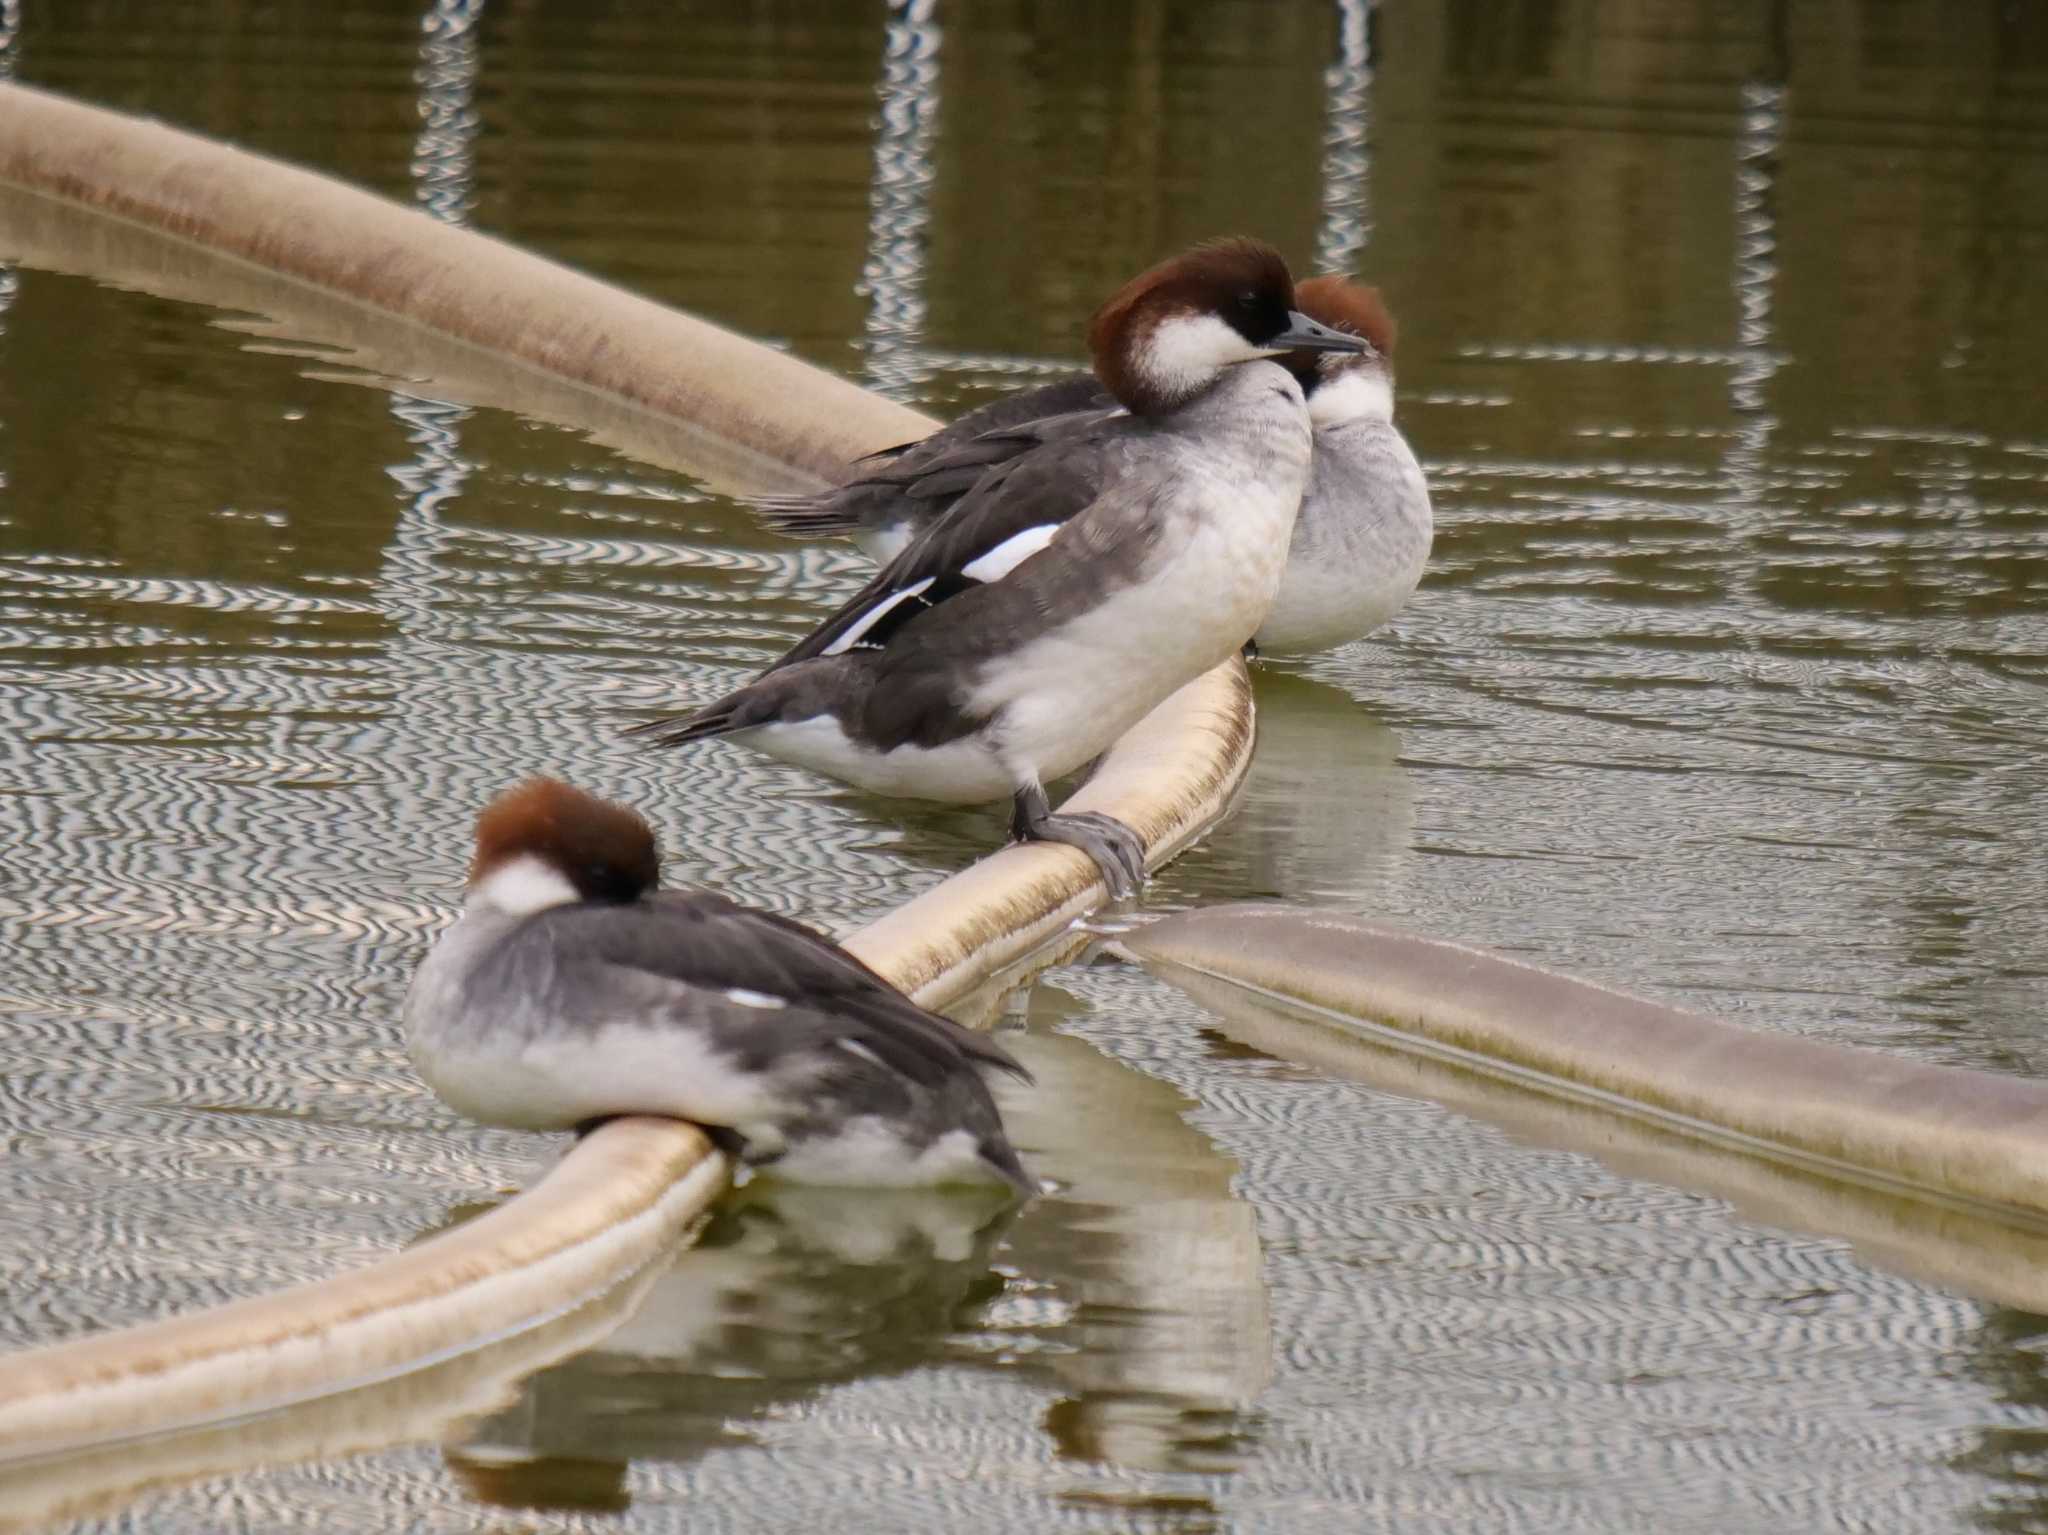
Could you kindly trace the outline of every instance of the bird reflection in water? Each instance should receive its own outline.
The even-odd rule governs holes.
[[[992,1190],[850,1190],[789,1185],[761,1176],[733,1193],[633,1315],[597,1349],[529,1379],[513,1407],[477,1422],[444,1452],[450,1468],[480,1503],[531,1509],[619,1510],[627,1505],[627,1465],[636,1460],[678,1463],[757,1442],[749,1428],[848,1384],[936,1370],[1000,1373],[1056,1392],[1040,1420],[1060,1458],[1133,1470],[1219,1474],[1235,1469],[1254,1418],[1247,1410],[1270,1378],[1270,1344],[1261,1258],[1252,1211],[1229,1192],[1235,1166],[1182,1120],[1186,1103],[1171,1087],[1111,1062],[1082,1041],[1036,1028],[1003,1039],[1037,1076],[1037,1088],[1002,1094],[1006,1122],[1049,1191],[1019,1209]],[[1027,1004],[1036,1024],[1072,1005],[1061,993],[1039,986]]]

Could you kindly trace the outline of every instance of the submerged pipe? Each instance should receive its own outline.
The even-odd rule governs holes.
[[[1602,1108],[1667,1132],[1897,1194],[1932,1198],[1985,1214],[2038,1224],[2048,1216],[2048,1083],[1908,1060],[1899,1056],[1742,1028],[1456,943],[1426,938],[1361,919],[1278,905],[1233,904],[1173,915],[1120,938],[1121,946],[1168,978],[1218,982],[1314,1009],[1360,1038],[1432,1057],[1440,1064]]]
[[[191,135],[16,86],[0,85],[0,185],[136,224],[315,289],[325,312],[381,310],[392,329],[412,328],[502,359],[650,420],[714,431],[765,474],[829,477],[856,455],[930,431],[934,421],[759,344],[543,260],[320,176]],[[485,1216],[356,1272],[203,1311],[0,1358],[0,1464],[31,1459],[59,1471],[96,1447],[181,1430],[220,1450],[215,1426],[262,1412],[265,1441],[290,1442],[291,1407],[403,1377],[454,1357],[506,1348],[506,1382],[535,1357],[507,1346],[638,1274],[678,1239],[726,1184],[727,1166],[698,1129],[679,1122],[641,1117],[615,1121],[577,1143],[539,1184]],[[847,946],[928,1007],[945,1005],[1060,933],[1104,895],[1093,861],[1072,848],[1023,845],[991,855],[851,937]],[[1116,744],[1069,807],[1109,811],[1134,826],[1156,867],[1223,815],[1250,762],[1252,722],[1249,679],[1234,659],[1170,697]],[[9,1472],[0,1517],[34,1517],[36,1474]],[[483,1388],[465,1371],[459,1407],[471,1411]],[[152,1481],[175,1475],[152,1458]],[[403,1433],[418,1436],[419,1408]]]

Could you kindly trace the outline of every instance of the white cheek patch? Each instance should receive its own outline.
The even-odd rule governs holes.
[[[1336,426],[1367,420],[1389,422],[1393,419],[1393,399],[1391,382],[1382,369],[1369,367],[1354,367],[1319,382],[1307,402],[1311,422],[1315,427]]]
[[[1168,395],[1189,395],[1207,386],[1223,367],[1269,355],[1271,350],[1255,347],[1217,315],[1207,314],[1183,314],[1170,317],[1155,327],[1137,356],[1137,371]]]
[[[473,908],[487,908],[510,916],[523,916],[581,899],[570,879],[541,859],[531,855],[523,855],[497,866],[471,886],[467,904]]]
[[[962,567],[961,574],[970,579],[984,583],[996,582],[1006,576],[1025,560],[1044,549],[1059,531],[1061,524],[1042,524],[1019,532]]]
[[[842,653],[853,647],[879,622],[902,603],[919,596],[933,584],[934,579],[929,577],[896,592],[879,602],[842,635],[825,648],[823,655],[834,655]]]

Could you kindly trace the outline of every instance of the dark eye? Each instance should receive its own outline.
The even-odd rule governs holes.
[[[1256,290],[1244,290],[1237,295],[1235,302],[1240,309],[1246,312],[1253,312],[1259,307],[1260,297]]]

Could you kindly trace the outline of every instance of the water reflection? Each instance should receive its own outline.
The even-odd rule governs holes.
[[[758,1180],[720,1208],[690,1251],[652,1288],[635,1313],[594,1351],[528,1381],[516,1405],[479,1423],[446,1451],[447,1461],[478,1499],[503,1506],[587,1506],[594,1489],[623,1489],[625,1465],[636,1459],[683,1461],[748,1442],[747,1424],[775,1416],[850,1379],[904,1373],[944,1360],[951,1336],[974,1323],[1005,1285],[989,1258],[1010,1213],[1001,1201],[966,1193],[921,1191],[902,1193],[802,1189]]]
[[[1315,271],[1350,275],[1357,269],[1357,256],[1370,240],[1372,223],[1370,185],[1373,0],[1337,0],[1336,56],[1325,72],[1327,99],[1322,172],[1321,219],[1316,240]]]
[[[868,383],[891,398],[908,398],[929,372],[917,355],[923,339],[925,311],[923,294],[930,186],[934,173],[931,156],[938,111],[940,28],[934,20],[937,0],[892,0],[890,20],[885,28],[869,230],[869,252],[861,276],[869,306],[866,326]]]
[[[433,216],[451,224],[466,224],[474,202],[474,146],[480,123],[474,100],[480,61],[479,28],[486,0],[434,0],[422,23],[421,57],[418,71],[420,128],[415,144],[412,168],[417,203]]]
[[[2048,1405],[2048,1369],[2044,1369],[2044,1353],[2048,1353],[2048,1317],[2035,1312],[1998,1309],[1988,1312],[1970,1350],[1972,1367],[1992,1385],[2001,1404],[2012,1413],[2012,1421],[1985,1428],[1949,1464],[1958,1471],[1990,1480],[1996,1488],[1975,1514],[1974,1525],[2004,1535],[2039,1535],[2048,1530],[2048,1428],[2040,1421]]]
[[[1730,407],[1740,418],[1730,435],[1725,471],[1730,487],[1729,499],[1739,506],[1759,507],[1764,499],[1762,478],[1774,420],[1769,413],[1768,386],[1784,360],[1773,352],[1772,305],[1776,275],[1775,181],[1786,106],[1786,90],[1780,83],[1750,82],[1743,87],[1740,129],[1736,146],[1736,264],[1734,285],[1738,307],[1735,333],[1743,356],[1730,369]]]
[[[1064,1033],[1036,1032],[1018,1039],[1038,1083],[1032,1090],[1003,1097],[1004,1112],[1032,1164],[1059,1192],[1028,1207],[1008,1236],[1007,1259],[1021,1277],[1060,1305],[1040,1322],[1048,1367],[1064,1395],[1044,1422],[1069,1458],[1131,1469],[1208,1474],[1235,1468],[1255,1427],[1249,1410],[1271,1382],[1272,1354],[1268,1301],[1255,1210],[1234,1193],[1235,1163],[1186,1120],[1190,1102],[1168,1084],[1113,1062],[1083,1040]],[[1042,984],[1030,998],[1033,1030],[1047,1030],[1075,1013],[1074,1001],[1057,987]]]
[[[481,1422],[446,1452],[449,1464],[479,1501],[529,1508],[615,1506],[630,1461],[682,1462],[763,1443],[759,1430],[852,1381],[928,1382],[939,1365],[1028,1384],[1048,1400],[1039,1422],[1059,1454],[1085,1468],[1211,1476],[1234,1469],[1256,1434],[1249,1409],[1270,1381],[1270,1344],[1260,1250],[1250,1208],[1230,1194],[1232,1166],[1184,1123],[1185,1100],[1161,1083],[1113,1064],[1080,1040],[1044,1031],[1070,1008],[1058,992],[1043,988],[1027,1004],[1032,1031],[1004,1036],[1038,1081],[1003,1098],[1013,1137],[1051,1191],[1018,1210],[976,1191],[863,1192],[796,1187],[760,1177],[735,1194],[624,1324],[593,1352],[534,1378],[516,1405]],[[913,1408],[898,1431],[917,1439],[940,1431],[928,1408]],[[1113,1146],[1098,1133],[1109,1122],[1119,1127]]]
[[[0,83],[12,80],[16,72],[16,56],[20,27],[20,0],[0,0]],[[19,279],[12,263],[0,262],[0,342],[4,342],[7,326],[7,315],[18,291]],[[0,492],[7,486],[7,468],[5,459],[0,459]],[[0,421],[0,435],[4,435],[5,423]]]
[[[414,453],[413,461],[389,469],[403,494],[402,505],[385,558],[379,605],[420,645],[429,644],[440,567],[448,542],[441,508],[459,498],[475,467],[462,456],[460,430],[470,412],[462,405],[409,392],[392,392],[389,405]],[[442,223],[465,224],[473,198],[474,146],[480,123],[473,105],[480,56],[477,30],[485,0],[434,0],[424,19],[418,72],[420,128],[412,156],[415,202]]]
[[[1257,670],[1258,747],[1236,814],[1188,861],[1163,872],[1149,899],[1157,905],[1263,895],[1337,904],[1347,909],[1378,910],[1399,887],[1417,839],[1415,781],[1402,762],[1402,737],[1347,690],[1262,665]],[[1341,818],[1328,815],[1325,807],[1341,801],[1348,808]]]

